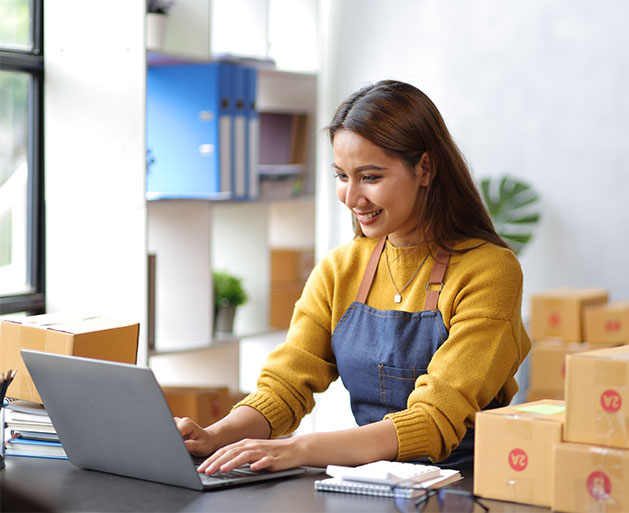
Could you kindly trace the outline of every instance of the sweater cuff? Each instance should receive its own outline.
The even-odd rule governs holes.
[[[284,408],[276,401],[273,398],[259,392],[255,392],[250,394],[233,406],[232,410],[243,405],[253,408],[264,416],[269,423],[271,430],[270,438],[276,438],[288,433],[291,425],[291,421],[286,419],[291,417],[291,413]]]
[[[397,461],[404,461],[427,457],[432,453],[432,446],[429,434],[431,431],[430,421],[425,414],[408,409],[387,415],[383,418],[392,420],[396,431],[398,446]]]

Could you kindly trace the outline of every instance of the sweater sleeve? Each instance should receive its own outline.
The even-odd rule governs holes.
[[[446,304],[439,308],[449,313],[449,337],[435,353],[428,367],[427,373],[417,379],[414,390],[408,398],[407,409],[385,416],[394,422],[398,439],[398,460],[405,460],[428,456],[434,461],[441,461],[458,445],[469,427],[473,426],[475,413],[486,406],[496,397],[502,404],[507,404],[518,389],[513,375],[531,346],[521,320],[522,273],[516,258],[508,256],[492,261],[492,266],[482,262],[457,269],[454,263],[449,285],[455,287],[456,292],[443,297]]]
[[[285,342],[279,345],[267,358],[257,382],[257,390],[245,398],[235,406],[247,405],[254,408],[264,415],[271,427],[271,439],[295,431],[303,417],[314,408],[314,394],[323,392],[339,376],[330,342],[331,338],[329,296],[330,285],[326,280],[322,268],[325,264],[319,264],[313,271],[307,282],[301,297],[296,304]]]

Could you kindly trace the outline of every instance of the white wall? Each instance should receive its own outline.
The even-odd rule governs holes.
[[[535,239],[521,256],[525,277],[525,312],[531,293],[556,286],[600,286],[609,288],[612,300],[629,299],[629,274],[624,272],[629,244],[626,227],[629,223],[629,162],[624,151],[629,125],[629,35],[625,21],[629,16],[629,4],[620,0],[495,1],[491,0],[328,0],[323,2],[325,36],[320,98],[320,127],[329,121],[337,104],[349,93],[369,82],[392,77],[414,83],[434,100],[478,178],[507,172],[530,181],[542,195],[542,221]],[[348,215],[334,203],[329,143],[320,141],[318,219],[318,252],[351,238]]]
[[[589,1],[585,0],[526,1],[462,0],[320,0],[320,61],[318,101],[318,128],[328,124],[338,103],[359,87],[388,77],[414,83],[434,100],[478,178],[508,173],[527,180],[541,193],[543,218],[534,240],[520,256],[525,276],[524,315],[528,313],[530,294],[557,286],[608,287],[612,300],[629,299],[629,274],[623,271],[629,244],[626,227],[629,223],[629,161],[623,153],[629,126],[629,53],[629,32],[625,28],[629,4],[620,0]],[[331,162],[333,157],[328,140],[320,136],[317,147],[316,256],[352,238],[349,211],[336,200]],[[322,430],[353,425],[346,392],[338,382],[318,400],[314,413],[305,420],[300,430]]]
[[[106,7],[81,0],[66,0],[62,2],[47,2],[44,11],[45,39],[45,120],[46,290],[48,311],[70,311],[109,316],[141,323],[139,362],[146,359],[146,216],[144,200],[145,150],[144,136],[145,104],[144,1],[112,0]]]
[[[242,282],[249,299],[244,305],[238,307],[234,323],[234,332],[243,336],[263,332],[268,329],[269,310],[268,299],[270,283],[270,256],[267,244],[269,235],[268,205],[263,202],[231,202],[223,204],[219,203],[213,206],[211,225],[212,236],[211,247],[211,265],[214,270],[227,271],[242,279]]]
[[[212,339],[213,303],[211,268],[211,240],[212,206],[208,201],[185,200],[163,200],[147,202],[148,236],[148,251],[155,255],[155,351],[169,351],[203,347],[208,345]]]

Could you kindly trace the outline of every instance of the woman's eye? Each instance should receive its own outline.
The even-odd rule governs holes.
[[[334,177],[339,180],[342,181],[346,181],[347,179],[347,175],[342,173],[335,173]]]
[[[368,182],[368,183],[377,181],[380,177],[375,175],[363,175],[362,179],[364,182]]]

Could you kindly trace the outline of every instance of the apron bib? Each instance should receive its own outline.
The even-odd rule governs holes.
[[[441,248],[437,250],[435,262],[427,288],[427,294],[424,311],[408,312],[396,310],[378,310],[365,304],[386,239],[382,238],[378,242],[371,256],[355,301],[348,308],[337,325],[332,336],[332,346],[341,380],[349,392],[352,411],[358,426],[382,420],[386,414],[406,409],[408,397],[415,387],[415,381],[419,376],[427,373],[427,368],[434,354],[448,337],[448,333],[437,305],[450,254]],[[469,428],[462,442],[440,465],[464,465],[473,459],[473,430]],[[438,290],[431,289],[431,285],[440,285]]]

